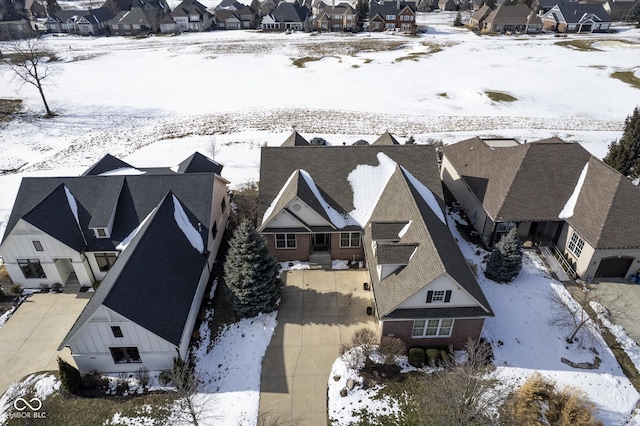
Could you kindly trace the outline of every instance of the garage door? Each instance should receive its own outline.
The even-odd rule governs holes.
[[[616,257],[612,257],[610,258],[603,258],[601,261],[596,274],[597,277],[619,277],[624,278],[626,275],[633,261],[633,258],[623,257],[620,258]]]

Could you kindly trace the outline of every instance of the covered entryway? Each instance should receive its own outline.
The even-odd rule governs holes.
[[[600,264],[595,275],[598,278],[606,277],[617,278],[625,278],[632,264],[634,259],[630,257],[614,257],[605,258],[601,259]]]

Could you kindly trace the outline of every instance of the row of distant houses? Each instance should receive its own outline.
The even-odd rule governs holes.
[[[558,3],[551,6],[546,10],[542,9],[538,15],[525,4],[509,5],[501,5],[492,10],[489,6],[484,5],[473,14],[468,23],[469,27],[482,33],[489,34],[502,34],[506,33],[525,34],[533,34],[542,32],[543,30],[564,33],[606,32],[610,29],[611,19],[602,4],[585,4],[572,2],[570,3]]]
[[[203,31],[213,29],[224,30],[261,29],[267,31],[298,31],[307,30],[330,31],[358,31],[363,23],[370,31],[398,30],[414,34],[417,27],[415,17],[416,7],[414,2],[381,0],[371,2],[368,20],[359,24],[356,9],[350,3],[328,4],[322,1],[316,1],[312,4],[301,1],[291,3],[284,1],[278,3],[273,0],[265,0],[254,8],[245,5],[235,0],[224,0],[214,9],[210,10],[196,0],[184,0],[172,11],[165,0],[134,0],[128,5],[113,8],[119,3],[110,0],[101,8],[82,10],[60,10],[38,21],[35,29],[52,33],[66,33],[84,35],[121,35],[132,36],[153,33],[169,33]]]

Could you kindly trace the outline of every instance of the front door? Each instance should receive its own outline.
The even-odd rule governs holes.
[[[330,247],[330,234],[312,234],[312,252],[328,252]]]

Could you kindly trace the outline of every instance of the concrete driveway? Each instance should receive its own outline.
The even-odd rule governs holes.
[[[604,304],[612,313],[614,322],[624,327],[628,334],[636,343],[640,344],[640,285],[623,280],[617,280],[609,279],[596,284],[599,298],[604,302]]]
[[[37,371],[48,370],[57,370],[57,355],[74,365],[69,350],[57,351],[58,347],[90,299],[92,293],[55,293],[42,294],[38,293],[30,296],[24,301],[0,330],[0,395],[2,395],[10,385],[24,376]]]
[[[278,316],[278,324],[263,360],[260,400],[260,415],[266,424],[302,424],[306,426],[327,425],[327,385],[332,364],[339,355],[340,344],[349,342],[354,332],[360,328],[367,327],[379,333],[377,322],[374,317],[366,315],[366,308],[373,305],[372,291],[363,291],[363,282],[369,282],[368,272],[364,270],[331,271],[315,270],[290,271],[282,275],[285,284]]]

